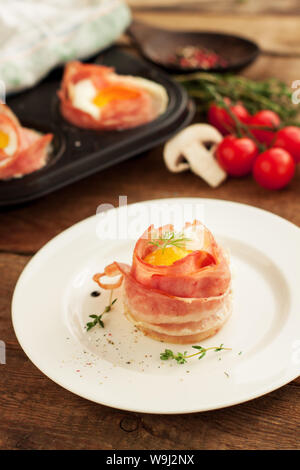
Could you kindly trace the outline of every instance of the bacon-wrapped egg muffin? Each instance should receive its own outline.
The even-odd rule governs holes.
[[[168,102],[168,96],[164,87],[155,82],[139,77],[119,75],[115,73],[113,68],[91,64],[84,64],[74,61],[67,64],[64,74],[59,94],[61,113],[66,120],[77,127],[100,130],[127,129],[147,123],[155,119],[166,110]]]
[[[155,229],[152,225],[136,243],[131,266],[115,262],[105,268],[104,272],[94,276],[94,280],[103,288],[110,289],[117,287],[123,282],[124,288],[124,311],[126,316],[135,326],[153,339],[173,343],[191,343],[203,340],[217,333],[231,314],[232,308],[231,279],[228,256],[216,242],[210,231],[200,221],[196,221],[192,224],[187,223],[181,235],[174,233],[174,228],[170,225]],[[104,284],[101,277],[122,275],[116,284]]]
[[[22,127],[18,119],[10,109],[5,104],[0,104],[0,179],[7,179],[15,177],[21,177],[26,174],[31,173],[41,168],[46,164],[49,152],[49,146],[54,134],[42,134],[34,130]]]

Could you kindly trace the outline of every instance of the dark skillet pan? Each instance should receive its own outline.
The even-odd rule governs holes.
[[[207,71],[217,73],[226,73],[239,71],[251,63],[257,57],[260,52],[258,45],[252,41],[238,36],[223,33],[203,32],[182,32],[160,29],[138,22],[133,22],[128,31],[131,36],[145,57],[170,72],[179,73],[189,73],[197,71]],[[228,65],[224,67],[209,68],[209,70],[201,68],[186,68],[170,63],[170,59],[178,49],[186,46],[193,46],[202,47],[213,51],[225,59]]]

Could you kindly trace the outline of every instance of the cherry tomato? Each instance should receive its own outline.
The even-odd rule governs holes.
[[[268,127],[276,129],[280,124],[280,119],[278,115],[274,112],[269,110],[263,110],[258,112],[250,118],[249,123],[250,129],[251,126]],[[269,146],[270,146],[275,136],[275,132],[267,130],[253,128],[251,131],[254,136],[259,142],[264,143]]]
[[[235,130],[235,125],[234,121],[225,108],[221,107],[216,104],[212,104],[209,109],[208,114],[208,119],[209,123],[215,127],[224,135],[228,134]],[[229,107],[231,111],[241,122],[246,123],[250,120],[250,115],[245,107],[242,104],[238,103]],[[230,105],[231,101],[227,98],[224,99],[227,105]]]
[[[273,147],[260,154],[255,161],[253,169],[253,175],[256,181],[263,187],[269,189],[280,189],[286,186],[292,178],[295,172],[295,163],[291,155],[284,149]]]
[[[234,176],[243,176],[251,172],[255,160],[259,153],[257,146],[250,138],[246,137],[238,138],[231,135],[223,139],[217,148],[216,152],[216,156],[219,163],[228,174]]]
[[[277,132],[276,137],[274,143],[274,147],[279,147],[284,149],[290,153],[294,159],[296,163],[300,163],[300,128],[295,126],[290,126],[283,128]]]

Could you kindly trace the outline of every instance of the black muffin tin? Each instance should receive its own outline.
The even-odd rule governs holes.
[[[143,60],[128,53],[117,47],[113,47],[98,56],[94,62],[116,67],[117,73],[141,76],[157,82],[164,86],[169,96],[169,102],[166,112],[153,122],[133,129],[121,131],[104,131],[86,130],[75,127],[64,120],[59,111],[59,100],[56,94],[61,82],[62,70],[57,70],[49,76],[35,88],[11,97],[7,101],[8,106],[15,112],[24,126],[36,129],[44,133],[51,131],[54,135],[52,154],[46,166],[40,170],[20,178],[0,181],[0,207],[22,203],[40,197],[85,177],[143,152],[165,141],[176,132],[190,122],[194,114],[194,105],[189,101],[184,89],[159,69]]]

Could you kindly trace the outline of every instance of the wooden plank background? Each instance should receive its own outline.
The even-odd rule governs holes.
[[[300,42],[295,38],[299,38],[300,21],[299,16],[291,15],[283,15],[274,14],[262,15],[258,13],[252,14],[241,14],[237,15],[230,13],[221,15],[217,13],[203,12],[197,11],[193,13],[186,11],[176,11],[172,10],[159,12],[155,11],[139,11],[135,12],[134,16],[137,20],[142,21],[164,28],[191,31],[196,30],[233,33],[255,40],[265,52],[269,52],[275,55],[281,55],[288,56],[295,55],[300,57]]]
[[[136,11],[148,10],[164,10],[171,11],[169,10],[202,11],[206,11],[218,12],[223,14],[229,12],[237,14],[250,13],[268,14],[273,13],[277,13],[283,15],[295,14],[300,12],[299,0],[212,0],[132,0],[126,0],[126,3]]]

